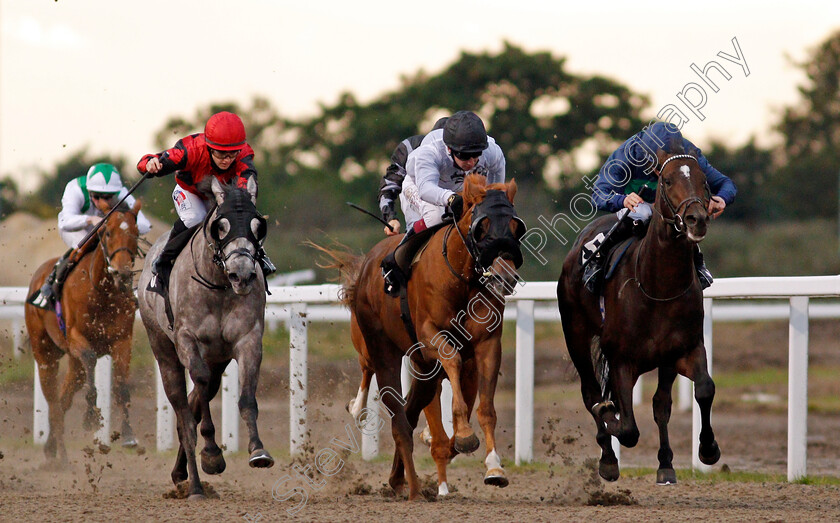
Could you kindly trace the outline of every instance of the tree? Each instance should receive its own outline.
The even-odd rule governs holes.
[[[808,60],[800,65],[806,76],[806,83],[798,88],[802,99],[795,105],[786,109],[777,128],[784,136],[783,164],[772,181],[775,190],[783,197],[780,203],[788,214],[802,218],[812,216],[833,218],[837,215],[838,193],[838,177],[840,173],[840,31],[837,31],[811,52]]]
[[[596,150],[604,156],[613,147],[642,127],[640,112],[648,103],[647,98],[636,94],[615,81],[597,76],[577,76],[565,71],[565,59],[552,56],[549,52],[529,53],[507,42],[500,54],[463,52],[456,62],[434,77],[420,70],[414,77],[404,79],[401,89],[386,94],[368,105],[360,105],[352,94],[345,92],[334,106],[324,107],[317,117],[299,123],[300,137],[294,145],[301,155],[309,153],[319,159],[315,166],[328,176],[338,175],[342,179],[365,178],[373,188],[384,171],[390,151],[406,136],[427,132],[438,117],[462,109],[472,110],[482,116],[489,131],[506,153],[508,177],[516,177],[521,186],[538,188],[556,187],[574,183],[581,174],[573,153],[587,141],[594,140]],[[546,180],[546,165],[552,157],[568,168],[554,175],[558,180]],[[366,195],[370,202],[376,191],[369,191]],[[294,163],[297,155],[289,155]]]
[[[753,137],[744,145],[736,149],[730,149],[720,141],[713,141],[705,155],[713,166],[731,178],[738,190],[735,204],[728,206],[722,218],[732,221],[744,221],[751,225],[779,217],[779,200],[769,183],[773,172],[772,153],[757,146]]]

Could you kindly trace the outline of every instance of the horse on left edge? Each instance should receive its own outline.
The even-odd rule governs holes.
[[[25,303],[25,322],[30,339],[34,358],[38,365],[40,383],[49,408],[49,433],[44,450],[48,459],[67,460],[64,442],[64,415],[71,405],[74,394],[84,386],[87,406],[83,422],[84,430],[93,430],[99,427],[101,418],[96,402],[96,389],[94,383],[94,370],[98,356],[112,355],[115,368],[115,399],[122,411],[123,419],[120,432],[123,447],[137,446],[129,421],[130,393],[127,385],[136,305],[132,287],[134,261],[138,253],[138,238],[137,217],[141,204],[137,200],[132,208],[122,203],[90,241],[99,244],[80,259],[75,268],[68,276],[58,301],[57,311],[42,309],[29,303]],[[55,257],[43,263],[35,272],[29,286],[29,295],[39,290],[56,262]],[[69,366],[59,393],[58,387],[58,363],[65,354],[69,354]]]

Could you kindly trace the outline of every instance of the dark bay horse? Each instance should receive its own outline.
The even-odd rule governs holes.
[[[205,498],[198,475],[195,452],[198,422],[206,443],[201,455],[202,470],[209,474],[221,474],[227,466],[216,441],[209,404],[218,392],[223,372],[233,358],[238,362],[241,387],[239,405],[240,413],[249,431],[249,463],[250,467],[269,468],[275,461],[264,448],[257,431],[258,406],[255,396],[261,362],[265,304],[264,277],[255,260],[256,249],[266,236],[266,221],[256,210],[256,182],[252,177],[246,189],[223,186],[214,177],[210,177],[216,204],[173,265],[169,287],[174,323],[170,326],[161,296],[146,289],[151,276],[152,262],[165,244],[168,235],[163,235],[150,249],[138,286],[140,313],[159,367],[165,391],[177,418],[179,450],[170,478],[176,484],[189,479],[188,491],[191,499]],[[187,397],[185,368],[196,387]]]
[[[450,446],[459,453],[475,452],[480,443],[469,422],[475,395],[479,396],[478,419],[485,436],[487,473],[485,483],[500,486],[508,485],[495,444],[496,415],[494,397],[501,357],[502,318],[505,294],[510,294],[518,281],[516,270],[523,260],[518,240],[526,229],[516,215],[512,204],[516,191],[516,183],[487,185],[484,176],[470,175],[465,180],[463,189],[464,213],[459,223],[439,229],[428,242],[424,254],[414,266],[407,287],[408,305],[415,330],[411,334],[400,317],[400,300],[387,296],[383,290],[380,262],[399,242],[399,236],[383,239],[364,257],[341,264],[345,302],[351,310],[351,337],[359,354],[363,372],[362,388],[367,389],[371,371],[375,372],[383,405],[391,416],[391,426],[396,448],[389,484],[399,494],[408,482],[408,499],[418,499],[420,488],[413,460],[413,433],[421,411],[428,406],[438,391],[440,378],[444,372],[451,382],[454,434],[451,443],[442,428],[438,403],[426,410],[432,432],[433,455],[444,467],[451,457]],[[402,355],[410,355],[415,379],[407,399],[402,398],[400,375]],[[468,375],[471,368],[475,368],[475,377]]]
[[[35,360],[38,364],[41,386],[49,407],[49,433],[44,451],[47,457],[66,460],[66,451],[63,439],[65,413],[71,405],[74,394],[84,386],[87,405],[83,426],[87,431],[100,427],[100,415],[96,405],[96,390],[94,382],[94,369],[98,357],[111,354],[115,368],[115,399],[122,411],[121,437],[123,446],[132,447],[137,445],[129,421],[130,396],[127,383],[131,353],[133,327],[136,305],[132,288],[132,270],[137,252],[138,231],[136,220],[141,205],[139,199],[131,209],[124,204],[113,213],[91,241],[99,244],[84,255],[66,279],[60,298],[66,334],[61,331],[56,313],[39,308],[27,303],[25,307],[25,320]],[[53,258],[43,263],[35,272],[29,286],[29,296],[41,287],[58,258]],[[58,362],[65,353],[69,356],[69,366],[59,393],[58,387]]]
[[[706,464],[715,464],[721,455],[709,420],[716,387],[708,373],[703,334],[703,298],[693,261],[693,248],[705,237],[709,220],[706,181],[695,156],[687,154],[671,155],[658,151],[658,186],[651,223],[644,238],[631,244],[614,274],[603,286],[603,319],[598,296],[584,289],[580,259],[582,246],[615,223],[615,215],[603,217],[593,222],[583,230],[565,260],[558,284],[559,307],[568,351],[580,376],[583,401],[594,417],[597,427],[597,440],[602,450],[599,467],[600,476],[611,482],[619,478],[619,466],[609,438],[615,435],[623,446],[633,447],[640,436],[633,413],[632,388],[641,374],[658,368],[658,386],[653,399],[654,418],[659,430],[660,442],[657,484],[676,483],[667,428],[672,406],[671,388],[678,373],[693,381],[702,421],[699,452],[701,461]],[[599,351],[608,364],[605,398],[593,363]],[[610,396],[617,400],[619,417],[609,400]]]

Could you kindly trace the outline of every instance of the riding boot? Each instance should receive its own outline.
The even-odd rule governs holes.
[[[714,282],[712,275],[705,264],[703,255],[698,245],[695,245],[694,254],[694,262],[700,284],[701,284],[701,289],[706,289]]]
[[[178,255],[188,242],[195,228],[187,228],[180,219],[174,225],[167,242],[155,261],[152,267],[152,272],[153,276],[149,283],[147,290],[157,293],[166,299],[168,298],[168,288],[169,278],[174,262]]]
[[[627,217],[629,213],[626,213],[605,235],[604,239],[591,256],[584,267],[583,279],[586,289],[596,295],[600,292],[606,260],[611,249],[616,245],[631,235],[634,229],[633,221]]]
[[[74,249],[70,249],[59,258],[37,294],[33,295],[28,301],[31,305],[48,310],[51,310],[60,296],[64,281],[72,268],[75,264],[75,259],[71,255]]]
[[[381,263],[381,268],[384,280],[384,292],[388,295],[394,297],[399,296],[400,282],[405,281],[405,277],[397,264],[395,254],[397,250],[401,246],[411,237],[416,234],[413,228],[409,228],[407,232],[401,240],[397,247],[386,256]]]
[[[276,272],[276,266],[273,264],[263,246],[259,246],[257,250],[257,255],[256,257],[262,269],[264,277],[267,279],[270,275]]]

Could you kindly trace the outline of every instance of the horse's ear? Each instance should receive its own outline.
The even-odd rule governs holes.
[[[142,206],[141,201],[137,199],[131,209],[131,213],[135,215],[136,216],[139,212]]]
[[[211,182],[211,188],[215,198],[218,205],[222,205],[224,201],[224,188],[214,175]]]
[[[257,183],[256,178],[252,176],[248,179],[247,184],[247,190],[251,197],[251,200],[254,205],[256,205],[257,191]]]
[[[517,185],[514,177],[510,182],[506,184],[506,194],[510,202],[513,203],[516,194],[518,189]]]
[[[466,205],[472,205],[478,202],[482,199],[485,192],[484,187],[473,182],[470,176],[465,178],[463,189],[463,197]]]

